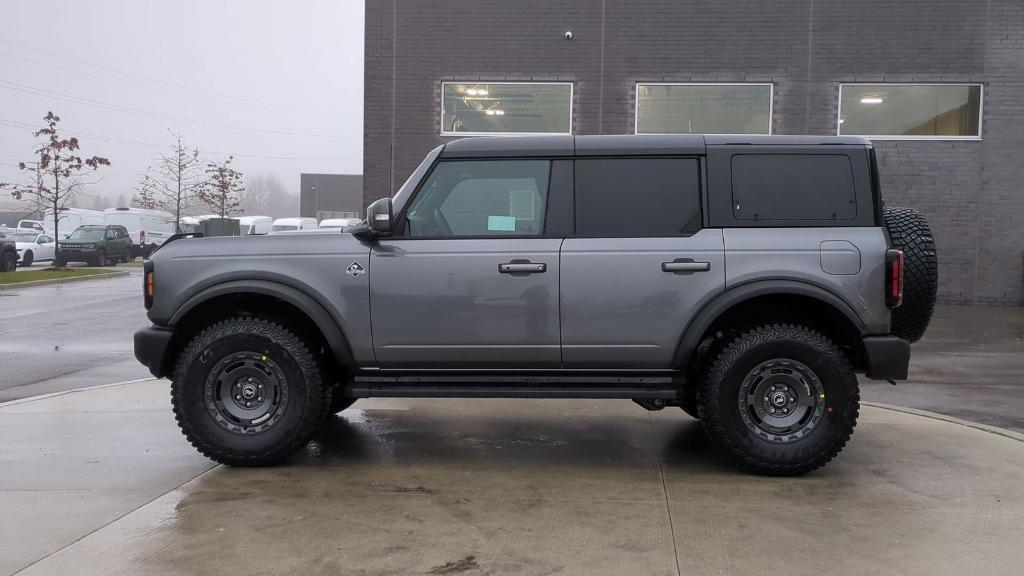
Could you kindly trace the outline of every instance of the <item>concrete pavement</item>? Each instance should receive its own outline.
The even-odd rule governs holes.
[[[0,402],[58,391],[145,377],[150,374],[133,358],[132,332],[148,323],[142,303],[141,268],[125,266],[131,273],[126,277],[91,280],[87,282],[22,288],[0,292],[0,359]]]
[[[149,381],[20,402],[0,408],[0,574],[221,574],[766,574],[1019,574],[1024,557],[1024,442],[945,421],[866,406],[854,438],[838,459],[819,472],[795,480],[757,477],[735,471],[705,442],[698,423],[675,408],[651,414],[626,401],[510,400],[363,400],[333,419],[305,451],[285,466],[263,469],[214,468],[181,438],[170,414],[166,382]]]

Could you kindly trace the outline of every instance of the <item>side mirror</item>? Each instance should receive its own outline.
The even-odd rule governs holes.
[[[361,223],[352,227],[351,233],[358,238],[366,240],[381,237],[391,236],[392,230],[392,202],[391,198],[382,198],[370,204],[367,209],[367,217],[365,223]]]

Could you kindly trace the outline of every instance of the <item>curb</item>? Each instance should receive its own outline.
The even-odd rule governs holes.
[[[6,284],[0,285],[0,292],[14,290],[21,288],[59,284],[92,280],[112,278],[128,276],[132,273],[128,271],[113,271],[97,274],[74,277],[39,280],[10,284]]]
[[[861,401],[861,405],[897,412],[933,419],[955,424],[1015,440],[1020,442],[1024,442],[1024,434],[998,427],[965,420],[950,416],[928,411],[882,403]]]
[[[159,380],[159,379],[151,377],[125,381],[84,387],[21,398],[4,402],[0,402],[0,408],[17,405],[79,392],[115,387],[119,386]]]

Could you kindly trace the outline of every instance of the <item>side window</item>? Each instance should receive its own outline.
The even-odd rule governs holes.
[[[541,235],[543,231],[550,170],[550,160],[481,160],[477,161],[446,161],[438,164],[411,202],[406,215],[406,236],[417,237],[497,236],[504,235]]]
[[[577,236],[657,237],[690,235],[700,230],[702,222],[699,161],[692,158],[611,158],[607,159],[577,159],[575,163],[575,216]]]
[[[733,215],[738,220],[851,220],[857,217],[857,210],[853,172],[850,157],[840,154],[738,154],[731,157]]]

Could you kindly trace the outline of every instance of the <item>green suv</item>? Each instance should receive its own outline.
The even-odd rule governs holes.
[[[128,262],[131,257],[131,250],[132,242],[126,228],[120,225],[85,225],[77,228],[64,240],[58,241],[58,251],[55,262],[55,266],[63,266],[70,262],[85,262],[93,266],[104,266],[108,263]]]

